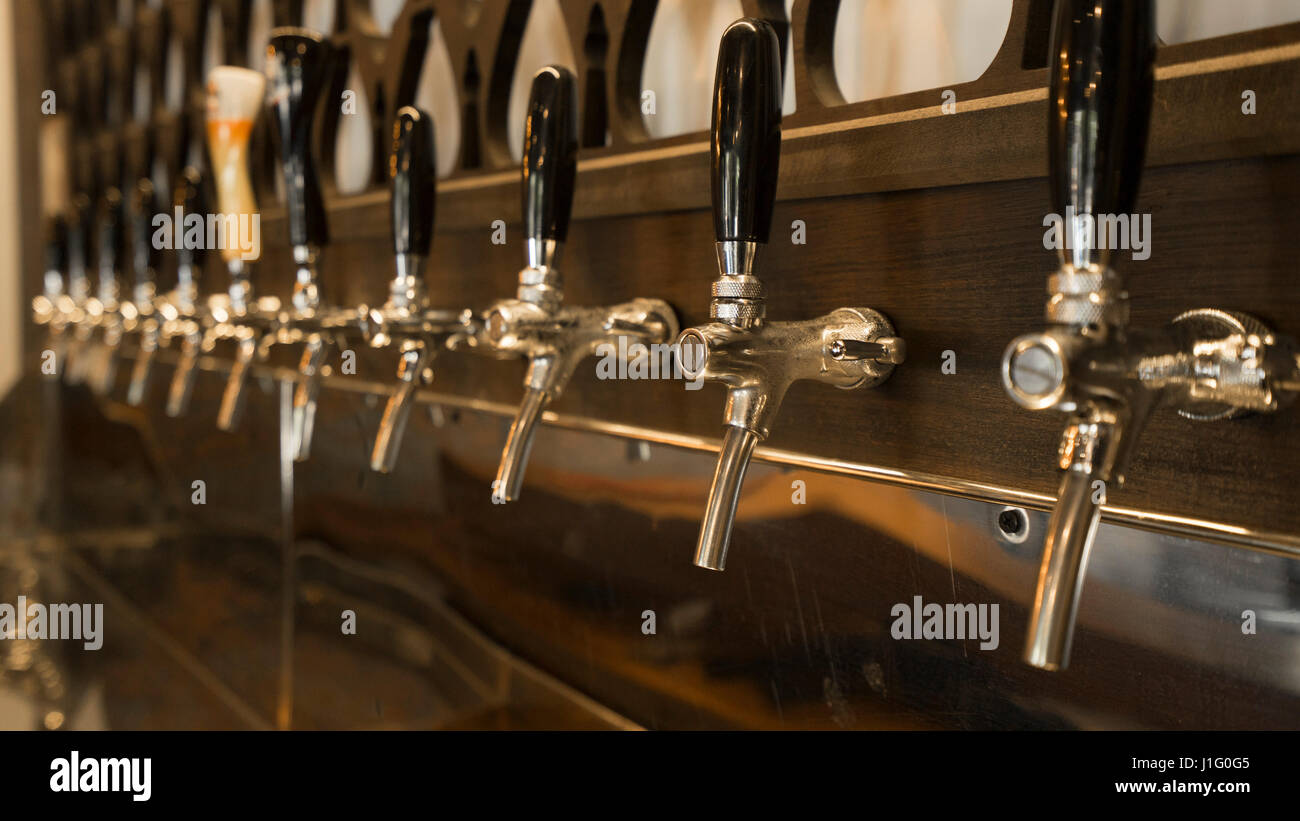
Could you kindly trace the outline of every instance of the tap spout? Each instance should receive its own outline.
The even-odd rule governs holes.
[[[1023,659],[1032,666],[1051,671],[1067,668],[1078,604],[1089,556],[1100,514],[1100,506],[1093,502],[1092,474],[1084,470],[1070,469],[1063,476],[1056,505],[1050,519]]]
[[[315,333],[308,336],[299,367],[301,378],[296,388],[293,402],[292,427],[296,462],[306,461],[310,455],[321,380],[321,371],[327,352],[326,341],[322,335]]]
[[[218,413],[217,426],[222,431],[231,432],[236,430],[242,417],[245,405],[246,388],[254,360],[260,352],[261,347],[258,337],[249,329],[240,329],[241,333],[238,339],[236,357],[224,390]]]
[[[514,501],[519,498],[538,423],[550,399],[550,392],[530,386],[525,392],[517,415],[509,431],[493,486],[493,503]]]
[[[402,352],[398,370],[399,389],[388,399],[373,446],[370,463],[372,470],[382,473],[390,473],[394,467],[410,414],[413,399],[423,373],[432,358],[432,351],[427,344],[419,343]]]
[[[728,425],[710,489],[707,505],[697,543],[694,564],[702,568],[719,571],[724,571],[728,544],[745,474],[759,437],[757,433],[744,427]]]
[[[1029,665],[1050,671],[1064,670],[1068,664],[1078,605],[1089,556],[1099,521],[1101,505],[1105,498],[1105,482],[1112,474],[1114,454],[1122,438],[1120,421],[1095,414],[1078,417],[1067,429],[1062,441],[1062,466],[1064,472],[1048,527],[1023,658]]]

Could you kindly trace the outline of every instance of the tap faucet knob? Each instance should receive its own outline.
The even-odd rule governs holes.
[[[249,142],[254,124],[263,103],[266,80],[263,75],[253,70],[231,66],[217,66],[208,73],[206,128],[218,209],[221,214],[251,221],[258,212],[249,170]],[[238,267],[246,260],[255,260],[261,255],[259,246],[245,252],[237,242],[227,242],[221,253],[225,263]],[[253,235],[260,241],[260,231]]]
[[[397,275],[392,296],[406,306],[414,302],[417,294],[422,294],[421,268],[430,251],[433,239],[436,198],[436,153],[432,117],[414,106],[405,106],[398,111],[393,126],[393,145],[390,161],[392,181],[391,214],[394,252],[397,260]]]
[[[525,123],[522,170],[522,210],[529,268],[553,268],[557,263],[560,249],[567,236],[576,181],[576,157],[578,146],[576,83],[573,73],[564,67],[551,65],[540,69],[533,78]]]
[[[1053,41],[1049,101],[1049,174],[1052,206],[1063,219],[1068,243],[1062,243],[1061,262],[1081,271],[1107,268],[1110,251],[1100,246],[1094,218],[1102,214],[1129,214],[1135,205],[1144,157],[1152,102],[1155,33],[1153,0],[1062,0],[1056,4],[1053,21]],[[1068,214],[1093,216],[1093,231],[1070,224]]]
[[[316,111],[325,95],[331,68],[333,49],[318,33],[302,28],[278,28],[272,31],[267,47],[266,75],[269,86],[268,103],[280,151],[285,184],[290,240],[295,249],[318,249],[328,243],[327,222],[311,145],[312,127]]]

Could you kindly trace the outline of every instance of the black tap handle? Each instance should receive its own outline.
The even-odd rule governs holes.
[[[316,32],[300,28],[277,28],[270,33],[265,67],[268,83],[268,100],[273,128],[279,147],[284,177],[291,244],[295,246],[311,245],[319,248],[328,243],[328,228],[311,145],[312,129],[315,113],[323,98],[328,84],[332,52],[331,46]]]
[[[776,33],[766,21],[744,17],[727,27],[720,44],[715,77],[712,122],[712,199],[716,241],[767,242],[770,233],[780,160],[782,90],[780,46]]]
[[[1049,96],[1049,175],[1053,208],[1063,220],[1069,212],[1078,215],[1130,214],[1135,206],[1145,152],[1152,101],[1155,36],[1153,0],[1058,0],[1054,13]],[[1062,242],[1062,260],[1081,266],[1108,264],[1109,250],[1095,247],[1098,234],[1094,225],[1092,246],[1067,250]],[[1069,222],[1062,224],[1073,245],[1089,243],[1074,241]]]
[[[391,210],[394,254],[427,256],[431,248],[434,227],[436,192],[436,157],[434,126],[430,115],[411,105],[398,110],[393,126],[393,141],[390,163],[392,182]]]
[[[96,220],[96,248],[99,283],[101,289],[105,286],[104,275],[113,276],[118,269],[119,261],[122,257],[124,240],[122,205],[122,197],[119,189],[110,185],[100,198]]]
[[[204,204],[203,173],[194,166],[186,166],[179,174],[173,193],[173,209],[180,208],[184,219],[193,213],[202,217],[205,213]],[[179,264],[194,269],[200,267],[204,258],[204,243],[199,243],[198,247],[191,248],[183,242],[176,248]],[[184,235],[183,223],[179,232]]]
[[[45,284],[47,291],[63,292],[64,273],[67,269],[70,256],[71,231],[67,217],[62,214],[55,214],[48,219],[46,228],[45,261],[44,269],[47,280]],[[52,276],[54,281],[49,281]]]
[[[132,269],[135,285],[155,281],[160,261],[160,249],[153,241],[153,220],[159,209],[154,184],[149,179],[140,179],[136,184],[132,192],[128,210],[129,216],[129,223],[128,227]]]
[[[90,263],[89,254],[90,243],[94,230],[94,210],[88,195],[80,193],[73,197],[68,216],[67,253],[67,292],[76,295],[85,287],[85,276]]]
[[[563,242],[566,238],[574,194],[578,140],[576,81],[572,72],[561,66],[546,66],[533,77],[525,125],[522,171],[523,218],[525,238]]]

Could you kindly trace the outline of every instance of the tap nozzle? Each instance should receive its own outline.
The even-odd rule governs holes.
[[[1068,663],[1077,611],[1088,559],[1100,517],[1100,507],[1105,497],[1105,486],[1122,430],[1114,416],[1089,410],[1072,419],[1062,438],[1060,462],[1064,472],[1048,528],[1024,653],[1024,661],[1038,668],[1053,671],[1064,669]]]
[[[526,389],[518,412],[509,430],[494,482],[492,498],[495,503],[514,501],[519,498],[528,460],[532,449],[537,426],[551,397],[545,390],[530,387]]]
[[[694,563],[698,567],[719,571],[724,570],[728,546],[744,477],[754,449],[760,437],[757,433],[746,428],[728,425],[726,431],[709,491],[708,501],[697,542]]]

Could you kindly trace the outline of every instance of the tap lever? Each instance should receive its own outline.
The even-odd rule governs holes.
[[[205,243],[199,243],[196,248],[183,241],[177,249],[177,284],[176,295],[181,312],[193,314],[198,297],[198,286],[205,254]],[[173,194],[173,206],[180,209],[184,219],[193,214],[202,216],[205,212],[204,193],[204,179],[201,171],[193,166],[187,166],[180,173]]]
[[[722,35],[715,76],[712,121],[712,194],[715,237],[719,243],[767,243],[770,231],[779,170],[782,106],[780,43],[769,22],[753,18],[743,18],[731,24]]]
[[[272,113],[272,123],[281,154],[290,240],[298,268],[298,280],[295,285],[294,304],[300,311],[318,308],[320,297],[314,273],[315,253],[328,242],[328,227],[311,145],[312,127],[316,111],[325,95],[333,54],[332,47],[316,32],[299,28],[277,28],[271,32],[267,47],[266,73],[269,84],[268,103]]]
[[[827,348],[831,358],[838,361],[873,361],[892,364],[900,364],[905,359],[905,343],[900,337],[881,337],[873,341],[836,337]]]
[[[188,410],[197,373],[197,363],[204,332],[198,312],[198,288],[204,256],[203,243],[193,249],[183,242],[177,250],[177,285],[175,293],[177,316],[174,322],[182,339],[182,349],[169,387],[165,410],[168,416],[174,418],[184,415]],[[204,179],[201,171],[193,166],[187,166],[180,173],[174,192],[173,203],[185,216],[204,213]]]
[[[1090,218],[1063,225],[1068,239],[1060,253],[1062,267],[1082,272],[1108,270],[1111,250],[1101,246],[1096,217],[1130,213],[1135,205],[1146,146],[1153,90],[1155,43],[1153,0],[1059,0],[1053,17],[1054,58],[1050,67],[1048,135],[1049,173],[1052,205],[1058,215]],[[1094,317],[1074,313],[1086,310],[1083,299],[1075,299],[1058,321],[1086,323]]]
[[[711,197],[720,276],[712,287],[711,318],[745,329],[761,324],[765,316],[765,296],[762,282],[753,274],[758,245],[768,242],[773,214],[780,157],[782,102],[780,48],[776,33],[766,21],[744,17],[730,25],[722,36],[715,76],[712,122],[711,165]]]
[[[538,71],[532,81],[526,119],[522,169],[522,209],[524,234],[527,245],[529,268],[554,268],[558,263],[559,251],[567,236],[576,179],[576,155],[578,147],[576,83],[573,73],[566,68],[552,65]]]
[[[428,114],[412,106],[405,106],[397,112],[393,127],[391,212],[394,252],[398,260],[398,278],[422,287],[420,266],[430,251],[433,239],[436,197],[436,153],[433,121]]]
[[[130,253],[129,259],[133,276],[132,298],[140,309],[148,308],[156,295],[157,285],[157,273],[161,259],[160,249],[152,242],[153,218],[159,211],[155,189],[151,181],[145,177],[136,182],[129,202],[127,227]]]

